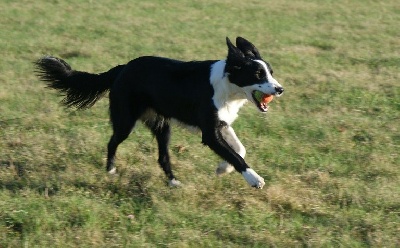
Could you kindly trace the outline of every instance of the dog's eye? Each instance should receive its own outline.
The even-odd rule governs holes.
[[[255,73],[256,77],[261,79],[265,77],[266,75],[264,70],[260,70]]]

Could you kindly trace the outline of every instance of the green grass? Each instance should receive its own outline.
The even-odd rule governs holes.
[[[400,243],[400,132],[400,58],[398,25],[400,21],[400,8],[396,0],[378,1],[228,1],[224,0],[202,1],[55,1],[3,0],[0,4],[0,131],[0,247],[170,247],[398,247]],[[266,180],[267,186],[261,190],[250,189],[238,172],[218,178],[213,173],[220,159],[207,148],[202,146],[200,136],[175,126],[173,130],[171,153],[175,173],[184,184],[182,188],[170,189],[157,162],[157,147],[151,135],[141,124],[119,148],[117,163],[119,174],[111,177],[105,173],[106,144],[111,134],[108,118],[108,102],[106,98],[98,102],[92,109],[82,112],[65,109],[58,104],[59,98],[56,93],[45,88],[33,73],[33,61],[46,54],[62,57],[76,69],[93,72],[101,72],[142,55],[157,55],[186,60],[223,59],[226,55],[225,37],[240,36],[250,39],[274,68],[275,76],[286,89],[284,96],[274,101],[268,114],[263,116],[250,103],[244,107],[233,127],[247,149],[247,162]]]

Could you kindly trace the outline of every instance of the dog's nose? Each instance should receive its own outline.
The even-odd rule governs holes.
[[[284,91],[283,87],[275,87],[275,91],[276,91],[278,95],[281,95]]]

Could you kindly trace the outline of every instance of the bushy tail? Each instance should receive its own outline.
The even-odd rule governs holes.
[[[124,67],[126,65],[119,65],[104,73],[96,74],[72,70],[70,66],[64,60],[50,56],[46,56],[38,60],[34,63],[36,67],[36,73],[41,80],[47,82],[48,87],[58,90],[61,94],[65,96],[61,103],[68,107],[75,107],[78,109],[84,109],[89,108],[94,105],[96,101],[100,99],[108,91],[115,80]]]

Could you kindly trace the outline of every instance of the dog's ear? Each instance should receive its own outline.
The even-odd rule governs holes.
[[[245,39],[241,37],[237,37],[236,40],[236,45],[239,50],[246,56],[244,57],[248,57],[252,59],[262,59],[260,54],[258,50],[252,43]]]
[[[231,72],[232,70],[236,70],[240,69],[245,59],[245,55],[243,54],[241,50],[234,46],[228,37],[226,37],[226,40],[228,48],[228,54],[226,62],[226,70],[227,72]]]

